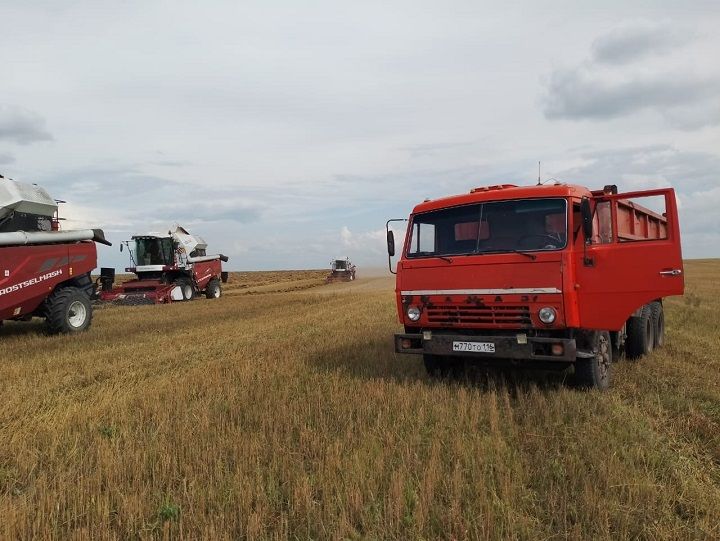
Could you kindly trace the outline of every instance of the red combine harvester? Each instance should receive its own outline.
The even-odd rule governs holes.
[[[101,229],[60,231],[56,203],[45,190],[35,185],[17,182],[0,176],[0,324],[5,320],[18,320],[27,321],[34,317],[45,318],[51,333],[72,333],[85,330],[91,325],[92,307],[90,300],[94,292],[94,286],[90,274],[97,264],[96,242],[109,245]]]
[[[346,282],[355,280],[356,276],[356,266],[352,264],[349,258],[343,259],[336,259],[331,262],[331,268],[330,272],[326,278],[326,283],[330,283],[340,281]]]
[[[412,212],[401,257],[397,265],[396,293],[398,313],[406,332],[394,335],[396,352],[422,354],[429,374],[450,375],[470,360],[495,360],[504,364],[522,362],[546,368],[574,366],[576,380],[582,387],[608,388],[613,360],[623,354],[635,359],[664,344],[663,297],[683,294],[684,284],[677,207],[674,190],[666,189],[618,193],[616,185],[593,191],[578,185],[522,186],[503,185],[478,188],[466,194],[420,203]],[[388,256],[395,254],[394,237],[388,223]]]
[[[136,278],[114,287],[115,269],[102,267],[100,279],[100,300],[129,305],[167,303],[175,301],[189,301],[202,292],[208,298],[219,298],[222,293],[221,283],[227,282],[228,273],[222,271],[222,262],[227,262],[228,258],[222,254],[214,255],[206,255],[207,244],[202,238],[192,235],[185,229],[176,225],[174,230],[170,230],[167,234],[155,233],[133,236],[131,240],[124,243],[128,248],[134,267],[126,268],[126,272],[135,274]]]

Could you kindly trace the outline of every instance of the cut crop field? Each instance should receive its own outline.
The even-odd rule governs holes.
[[[42,323],[7,324],[0,329],[0,525],[1,539],[57,538],[62,539],[287,539],[720,539],[720,260],[705,260],[686,263],[687,295],[666,301],[667,346],[638,362],[616,362],[614,386],[607,392],[582,392],[564,384],[562,375],[491,373],[453,381],[428,379],[419,358],[394,354],[391,335],[398,330],[391,277],[360,278],[357,282],[323,285],[324,270],[233,274],[222,298],[161,306],[109,307],[97,311],[89,333],[72,337],[42,335]]]

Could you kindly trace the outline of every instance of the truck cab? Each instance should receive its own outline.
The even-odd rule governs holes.
[[[667,189],[619,194],[613,185],[594,191],[575,185],[526,186],[500,185],[473,189],[468,193],[417,204],[409,218],[405,241],[397,266],[396,294],[399,317],[406,331],[395,336],[396,352],[422,354],[429,373],[446,374],[471,358],[526,362],[560,368],[575,365],[576,378],[582,386],[604,388],[610,384],[613,352],[639,358],[664,340],[663,297],[684,292],[677,207],[673,189]],[[394,235],[388,230],[388,254],[395,255]]]

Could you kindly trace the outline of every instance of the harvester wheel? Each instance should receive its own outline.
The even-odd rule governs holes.
[[[206,298],[211,299],[220,298],[222,294],[221,286],[219,281],[213,278],[207,285],[205,292]]]
[[[657,348],[664,346],[664,336],[665,332],[664,321],[664,312],[662,304],[656,301],[650,304],[651,316],[654,329],[654,347]]]
[[[189,279],[185,278],[177,278],[174,283],[177,286],[181,288],[182,293],[183,297],[182,301],[188,301],[193,299],[194,293],[194,288],[192,283]]]
[[[650,305],[644,305],[640,316],[634,316],[629,319],[627,323],[627,336],[625,345],[626,355],[628,359],[637,359],[653,350],[655,338],[655,327],[652,316]]]
[[[56,290],[46,301],[46,320],[51,334],[82,332],[90,326],[92,319],[92,307],[88,295],[80,289],[73,287],[67,287]]]
[[[578,386],[583,388],[604,390],[608,388],[611,380],[612,366],[612,346],[609,332],[605,331],[597,331],[593,344],[593,351],[595,355],[591,358],[578,358],[575,362],[575,379]]]

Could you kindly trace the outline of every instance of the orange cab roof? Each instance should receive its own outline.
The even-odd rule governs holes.
[[[556,197],[588,197],[592,195],[588,188],[576,185],[566,184],[519,186],[505,184],[475,188],[464,194],[455,195],[431,200],[427,200],[419,204],[414,208],[413,213],[425,212],[449,207],[458,206],[481,202],[517,199]]]

